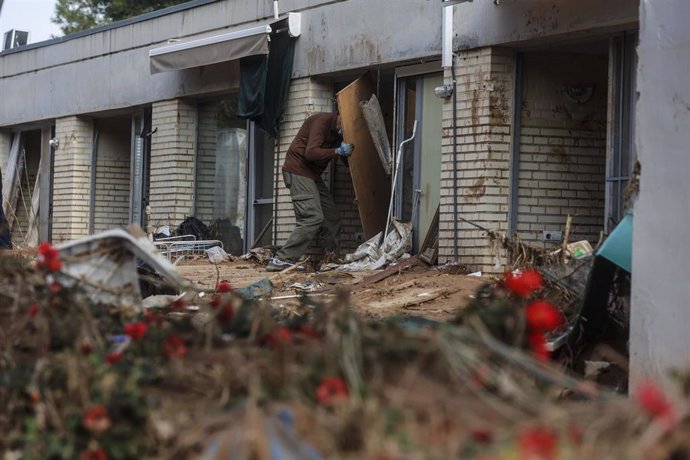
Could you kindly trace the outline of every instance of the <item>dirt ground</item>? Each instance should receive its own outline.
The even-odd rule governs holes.
[[[417,316],[438,321],[446,321],[454,317],[457,310],[467,305],[476,289],[488,280],[480,278],[451,273],[442,269],[421,264],[408,270],[397,273],[377,283],[362,283],[363,279],[376,272],[368,271],[352,273],[333,271],[318,273],[307,273],[295,272],[283,275],[266,272],[266,268],[251,261],[237,261],[214,265],[205,260],[183,262],[177,268],[180,274],[204,288],[212,289],[219,281],[226,280],[239,289],[266,277],[271,279],[274,289],[272,298],[274,303],[285,306],[297,305],[299,294],[307,292],[317,300],[327,300],[337,287],[350,287],[355,308],[365,317],[380,318],[392,316]]]

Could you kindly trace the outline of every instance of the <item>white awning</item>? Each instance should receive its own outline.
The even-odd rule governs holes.
[[[214,35],[182,42],[172,43],[149,51],[151,74],[169,71],[180,70],[235,60],[252,55],[269,54],[269,35],[272,31],[271,25],[263,25],[247,29]]]
[[[270,33],[277,33],[286,32],[292,37],[297,37],[301,35],[301,13],[288,13],[279,18],[255,27],[199,37],[189,40],[170,43],[149,51],[151,74],[179,70],[230,61],[253,55],[267,55],[269,51]]]

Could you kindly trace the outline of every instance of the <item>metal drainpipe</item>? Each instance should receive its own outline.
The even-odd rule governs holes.
[[[454,262],[458,263],[458,189],[457,182],[458,178],[457,165],[457,89],[455,63],[456,56],[454,53],[451,60],[451,69],[453,90],[452,97],[453,114],[452,118],[453,152],[453,193],[454,213],[453,236],[454,258]]]
[[[515,55],[514,88],[514,95],[512,112],[512,138],[511,155],[509,163],[509,205],[508,234],[514,237],[517,233],[518,207],[519,181],[521,136],[521,114],[524,73],[524,54],[519,52]]]
[[[93,235],[95,231],[96,190],[97,168],[97,157],[99,137],[99,129],[94,125],[93,141],[91,156],[91,166],[89,200],[89,212],[88,231],[89,235]]]

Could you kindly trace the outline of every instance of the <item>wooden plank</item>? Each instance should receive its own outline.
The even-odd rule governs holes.
[[[406,269],[415,265],[418,263],[418,256],[412,256],[397,263],[379,272],[364,278],[359,282],[355,284],[359,287],[361,287],[379,282],[391,276],[399,273]]]
[[[338,93],[337,97],[339,109],[342,119],[342,126],[345,142],[354,144],[355,148],[348,161],[360,217],[366,240],[385,230],[390,194],[390,179],[386,174],[362,111],[360,103],[369,100],[374,93],[374,87],[369,74],[365,74]]]
[[[430,265],[436,265],[438,258],[438,246],[439,224],[439,217],[440,206],[438,206],[436,210],[434,218],[431,224],[424,241],[420,250],[419,257],[420,259]]]

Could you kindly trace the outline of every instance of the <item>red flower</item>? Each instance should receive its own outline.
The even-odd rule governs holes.
[[[544,300],[539,300],[529,304],[526,308],[525,313],[528,326],[534,331],[551,331],[563,325],[564,321],[563,317],[558,309],[550,303]]]
[[[165,339],[164,344],[164,351],[166,355],[169,359],[178,358],[182,358],[187,354],[187,349],[184,341],[182,338],[175,336],[170,336]]]
[[[114,352],[106,355],[105,359],[108,364],[113,365],[119,362],[123,359],[123,353],[119,352]]]
[[[556,459],[558,439],[552,431],[544,428],[533,428],[522,433],[519,438],[519,448],[522,460],[552,460]]]
[[[31,304],[28,309],[28,315],[31,317],[35,317],[38,312],[39,308],[37,304]]]
[[[331,405],[348,401],[349,393],[347,385],[343,379],[339,377],[325,377],[316,390],[316,398],[319,403],[325,405]]]
[[[547,348],[547,343],[542,332],[534,332],[529,335],[528,340],[529,345],[531,350],[537,359],[541,361],[547,361],[550,356],[550,352]]]
[[[216,288],[216,292],[221,293],[228,293],[232,291],[232,287],[229,282],[228,282],[224,280],[224,281],[219,282]]]
[[[675,424],[676,418],[676,412],[664,393],[657,384],[651,381],[647,381],[641,383],[638,387],[635,395],[635,399],[639,405],[646,413],[652,417],[663,421],[671,425]]]
[[[81,460],[107,460],[107,456],[105,452],[101,447],[97,449],[89,449],[82,451],[81,456]]]
[[[59,258],[59,254],[58,250],[46,242],[39,244],[38,251],[42,259],[37,263],[37,268],[45,271],[51,273],[58,272],[62,268],[62,264]]]
[[[111,421],[107,409],[102,405],[94,405],[87,408],[83,415],[82,424],[88,431],[98,434],[105,432],[111,427]]]
[[[276,349],[288,344],[292,341],[293,336],[291,331],[285,327],[279,327],[259,339],[259,345],[266,345],[272,348]]]
[[[57,249],[47,242],[42,242],[38,247],[38,252],[45,260],[56,258],[59,253]]]
[[[539,272],[533,270],[529,270],[522,273],[516,274],[509,272],[505,274],[505,279],[504,284],[507,289],[514,294],[521,297],[526,297],[535,291],[541,289],[543,286],[543,282],[542,277]]]
[[[148,325],[142,321],[136,321],[138,322],[128,323],[124,325],[124,333],[129,336],[133,341],[141,340],[145,335],[148,329]]]

